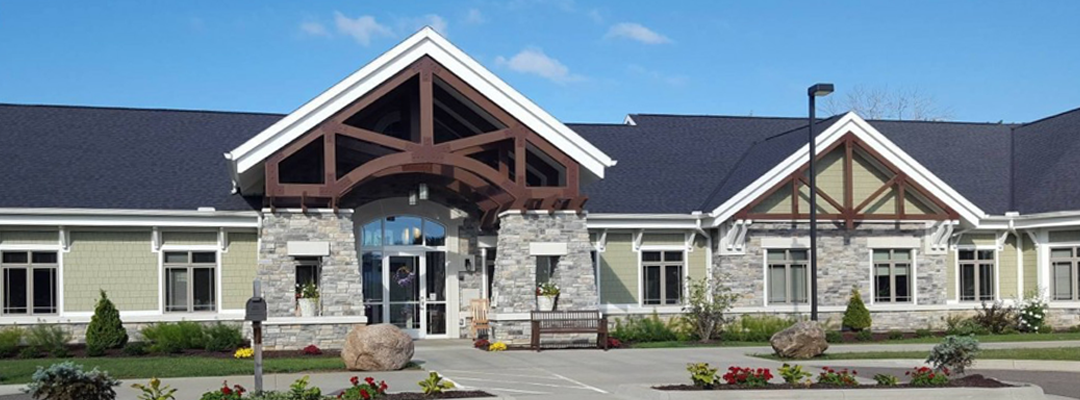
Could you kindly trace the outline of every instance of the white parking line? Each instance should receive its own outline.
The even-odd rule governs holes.
[[[502,384],[526,385],[546,387],[571,389],[586,390],[600,390],[592,387],[574,386],[550,384],[546,383],[526,382],[516,381],[498,380],[494,380],[475,378],[470,378],[456,377],[457,380],[473,381],[478,382],[486,382]]]
[[[487,372],[472,371],[462,370],[443,370],[446,372],[467,374],[478,375],[482,375],[503,376],[510,377],[533,378],[537,379],[560,380],[564,380],[564,378],[552,377],[548,377],[532,375],[516,374],[495,373]]]
[[[584,388],[598,392],[604,394],[608,394],[608,392],[604,390],[591,386],[564,376],[558,374],[552,373],[552,375],[572,383],[579,385]]]
[[[500,388],[488,387],[484,389],[495,391],[499,391],[515,393],[526,394],[538,394],[536,395],[545,394],[553,394],[549,392],[527,391],[529,390],[512,389]]]

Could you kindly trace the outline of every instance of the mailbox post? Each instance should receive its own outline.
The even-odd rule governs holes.
[[[263,389],[262,340],[262,322],[267,319],[267,306],[265,301],[261,296],[261,285],[259,280],[253,281],[253,297],[247,301],[245,309],[245,320],[252,322],[254,361],[254,386],[255,393],[261,393]]]

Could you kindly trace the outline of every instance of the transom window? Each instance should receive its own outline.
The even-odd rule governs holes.
[[[994,250],[978,250],[969,249],[959,250],[960,288],[960,301],[986,301],[994,299]]]
[[[0,260],[0,280],[2,280],[2,314],[15,315],[44,314],[57,314],[57,281],[58,257],[55,251],[4,251]]]
[[[1080,300],[1080,248],[1056,248],[1051,250],[1052,298],[1054,300],[1075,301]]]
[[[439,247],[445,245],[446,231],[444,225],[430,219],[411,216],[391,216],[383,219],[372,221],[364,225],[361,233],[362,237],[361,242],[362,247],[399,246],[420,246]]]
[[[682,303],[683,273],[684,263],[682,251],[643,251],[641,254],[642,260],[644,284],[644,305],[677,305]]]
[[[768,299],[769,303],[807,303],[808,281],[808,250],[798,250],[790,249],[782,250],[766,250],[767,266],[767,275]]]
[[[912,252],[908,249],[878,249],[873,251],[874,287],[874,301],[882,303],[893,302],[908,302],[912,300],[911,294],[912,274]]]
[[[216,252],[194,251],[169,251],[164,254],[165,284],[165,312],[201,312],[214,311],[216,307]]]

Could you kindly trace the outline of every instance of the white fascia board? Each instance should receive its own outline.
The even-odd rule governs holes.
[[[600,178],[604,177],[604,168],[615,165],[614,160],[518,92],[429,27],[425,27],[399,44],[227,154],[226,159],[236,164],[237,175],[242,175],[262,162],[272,154],[407,67],[425,55],[431,57],[487,98],[583,166],[588,171]]]
[[[144,227],[205,227],[228,228],[259,228],[259,214],[254,211],[213,211],[92,209],[0,208],[0,226],[103,226]]]
[[[590,213],[586,220],[587,229],[675,229],[679,230],[696,229],[700,227],[698,221],[705,219],[705,216],[686,214],[606,214]]]
[[[1054,228],[1061,227],[1080,227],[1080,211],[1056,211],[1056,212],[1011,216],[991,216],[983,219],[977,227],[979,229],[1008,229],[1010,220],[1012,223],[1012,228],[1019,229]]]
[[[853,112],[848,112],[816,136],[816,144],[819,154],[841,138],[847,133],[851,132],[925,188],[934,196],[940,199],[956,211],[965,222],[974,227],[987,214],[957,192],[860,117]],[[806,162],[809,156],[809,144],[807,144],[712,211],[712,226],[715,227],[732,217],[736,212],[764,194],[771,188],[793,173]]]

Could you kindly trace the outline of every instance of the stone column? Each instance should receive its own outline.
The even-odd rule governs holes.
[[[496,264],[493,279],[493,299],[490,318],[493,326],[496,340],[517,344],[528,343],[530,337],[528,313],[536,308],[536,258],[530,251],[532,243],[559,243],[566,245],[566,254],[561,256],[552,277],[562,290],[557,302],[557,310],[594,310],[598,308],[598,296],[590,251],[592,247],[586,225],[586,218],[584,214],[557,212],[552,214],[507,212],[501,216],[498,235]]]
[[[342,210],[338,213],[301,213],[281,212],[264,214],[261,230],[261,243],[257,276],[262,281],[263,295],[267,302],[270,317],[290,317],[295,315],[295,258],[288,255],[287,246],[288,241],[324,241],[329,243],[330,255],[321,258],[320,295],[320,307],[323,316],[364,316],[362,301],[362,278],[360,273],[351,211]]]

